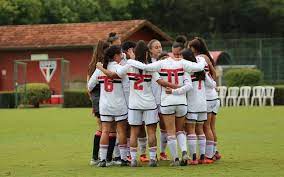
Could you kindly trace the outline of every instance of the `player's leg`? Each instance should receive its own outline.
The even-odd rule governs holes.
[[[211,113],[210,112],[211,116],[211,124],[210,124],[214,139],[214,157],[217,161],[218,160],[222,157],[221,156],[217,148],[217,140],[216,125],[216,118],[219,108],[220,104],[220,100],[216,100],[216,104],[213,109]]]
[[[186,128],[187,138],[188,148],[190,153],[191,159],[189,163],[190,165],[194,165],[198,164],[198,161],[196,156],[197,148],[197,138],[195,130],[197,117],[196,114],[194,114],[188,113],[186,117],[187,118],[186,123]]]
[[[160,134],[160,160],[168,160],[168,158],[166,154],[167,140],[167,133],[165,127],[164,122],[162,118],[163,115],[160,113],[159,112],[159,116],[160,122],[159,120]]]
[[[199,148],[199,155],[200,153],[199,163],[205,163],[205,155],[206,141],[206,137],[204,133],[203,128],[204,122],[202,121],[197,121],[196,126],[196,131],[197,137]]]
[[[102,133],[100,141],[100,146],[99,153],[100,163],[97,165],[100,167],[106,167],[107,149],[108,151],[109,141],[109,133],[111,128],[111,124],[112,118],[108,116],[101,116],[102,126]]]
[[[97,165],[99,161],[99,155],[100,141],[101,135],[102,133],[100,117],[98,112],[95,112],[94,114],[96,118],[97,124],[98,127],[93,139],[93,145],[92,158],[90,162],[90,165]]]
[[[146,125],[147,129],[148,138],[149,152],[150,159],[149,164],[150,167],[155,167],[157,166],[157,162],[156,158],[157,156],[157,141],[156,134],[157,124],[159,120],[158,117],[158,110],[151,110],[147,111],[144,111],[143,114],[143,119]]]
[[[110,133],[109,136],[109,145],[107,155],[107,162],[108,164],[112,161],[113,151],[114,153],[114,148],[116,144],[116,135],[117,137],[116,126],[115,121],[112,122]]]
[[[143,162],[149,162],[149,158],[148,160],[146,153],[147,143],[147,139],[145,127],[145,126],[144,122],[143,124],[140,128],[139,134],[138,137],[138,143],[140,154],[140,161]]]
[[[126,166],[128,165],[127,158],[127,135],[126,131],[127,127],[127,122],[126,118],[128,117],[121,116],[123,117],[116,118],[117,128],[119,145],[119,149],[121,157],[121,164],[122,166]]]
[[[214,148],[214,138],[211,128],[211,114],[207,114],[207,119],[206,121],[205,119],[204,125],[203,127],[206,138],[206,148],[205,153],[206,163],[212,163],[213,161],[214,152],[213,154]],[[206,115],[202,115],[206,113],[200,113],[199,116],[205,117]]]

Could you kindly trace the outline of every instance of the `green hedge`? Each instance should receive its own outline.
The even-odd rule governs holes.
[[[226,72],[224,76],[226,83],[227,86],[239,86],[237,87],[244,86],[253,86],[261,84],[263,77],[263,75],[261,71],[257,69],[254,69],[243,68],[239,69],[231,69]]]
[[[0,108],[14,108],[15,106],[15,94],[16,93],[12,92],[6,91],[8,92],[0,92]]]
[[[24,102],[26,104],[30,104],[34,106],[35,108],[39,108],[40,103],[44,101],[45,100],[49,99],[51,97],[51,93],[50,89],[48,85],[44,83],[30,83],[26,84],[26,96]],[[22,89],[21,87],[20,92],[24,92],[23,87]]]
[[[274,104],[277,105],[284,105],[284,85],[279,85],[277,86],[277,85],[273,87],[275,87],[274,100]]]
[[[92,104],[89,98],[88,94],[86,90],[68,90],[64,91],[64,102],[63,107],[69,108],[76,107],[91,107],[92,105]]]

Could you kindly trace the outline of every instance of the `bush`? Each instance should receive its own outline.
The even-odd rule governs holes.
[[[15,94],[14,92],[10,92],[6,91],[8,92],[0,92],[0,108],[14,108],[15,106]]]
[[[43,101],[50,98],[51,96],[51,92],[48,85],[43,83],[28,83],[30,84],[26,84],[26,98],[24,102],[27,104],[32,104],[35,108],[39,108],[39,104]],[[23,90],[20,91],[23,92]]]
[[[87,92],[86,90],[68,90],[64,91],[64,102],[63,107],[69,108],[76,107],[91,107],[92,105]]]
[[[277,105],[284,105],[284,85],[280,85],[276,86],[273,87],[275,87],[274,100],[274,104]]]
[[[224,76],[226,83],[227,86],[239,86],[237,87],[244,86],[252,86],[259,85],[262,81],[263,75],[261,71],[257,69],[251,69],[244,68],[240,69],[231,69],[226,72]]]

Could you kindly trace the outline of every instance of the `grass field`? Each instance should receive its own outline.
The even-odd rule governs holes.
[[[128,176],[159,176],[163,177],[167,176],[171,177],[178,176],[199,176],[222,177],[237,176],[241,177],[250,176],[270,176],[275,176],[279,177],[284,176],[284,135],[283,131],[284,123],[284,107],[267,107],[263,108],[225,108],[221,109],[218,119],[219,149],[223,156],[222,160],[212,165],[193,166],[181,167],[169,167],[165,164],[161,164],[159,168],[141,167],[136,168],[124,167],[98,168],[88,166],[91,155],[92,136],[96,127],[95,121],[90,114],[90,109],[71,109],[51,108],[10,110],[0,109],[0,176],[22,176],[27,177],[34,176],[47,177],[51,176],[62,177],[73,176],[80,177],[96,176],[113,177]]]

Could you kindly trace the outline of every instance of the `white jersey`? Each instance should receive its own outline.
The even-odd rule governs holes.
[[[130,81],[130,90],[129,109],[132,110],[153,110],[157,108],[157,105],[152,90],[152,81],[155,82],[160,78],[159,74],[156,72],[151,72],[143,71],[140,75],[139,69],[133,67],[129,65],[124,65],[121,69],[117,71],[117,74],[121,77],[125,77],[127,74]]]
[[[100,115],[103,116],[111,116],[115,117],[120,116],[127,115],[127,107],[122,84],[122,80],[125,78],[119,79],[112,79],[108,77],[101,71],[97,69],[96,70],[88,82],[88,90],[92,90],[97,84],[100,84],[100,101],[99,99]],[[123,67],[116,62],[114,61],[108,64],[107,69],[116,73],[118,69]]]
[[[161,92],[162,88],[157,82],[152,79],[152,88],[153,94],[155,98],[157,106],[158,105],[162,104],[161,103]],[[151,59],[153,64],[155,62],[158,61],[154,58]]]
[[[129,94],[130,90],[129,92],[130,86],[129,80],[126,76],[122,81],[123,88],[124,92],[127,105],[128,107],[129,103]],[[127,61],[126,54],[122,53],[126,56],[125,57],[124,56],[119,64],[123,66],[126,65]]]
[[[206,100],[209,101],[215,100],[218,99],[218,94],[216,90],[216,83],[212,77],[211,76],[209,72],[206,72],[205,84],[206,90]]]
[[[205,81],[203,80],[198,80],[197,76],[196,78],[196,73],[191,73],[191,77],[192,81],[193,89],[187,92],[188,111],[190,113],[197,113],[206,112],[207,110],[206,98],[206,94]],[[198,57],[197,59],[196,57],[197,63],[201,61],[205,61],[205,59],[204,58]]]
[[[187,61],[183,59],[177,60],[179,61],[172,59],[170,56],[169,58],[162,60],[146,65],[134,60],[128,60],[128,63],[133,66],[144,70],[151,71],[158,71],[160,75],[164,80],[175,84],[179,86],[184,86],[184,75],[185,71],[199,71],[204,69],[205,63],[199,62],[201,63],[195,63]],[[187,93],[177,94],[166,94],[165,90],[167,90],[163,87],[162,86],[161,97],[161,106],[170,106],[183,105],[187,105],[186,94]]]

